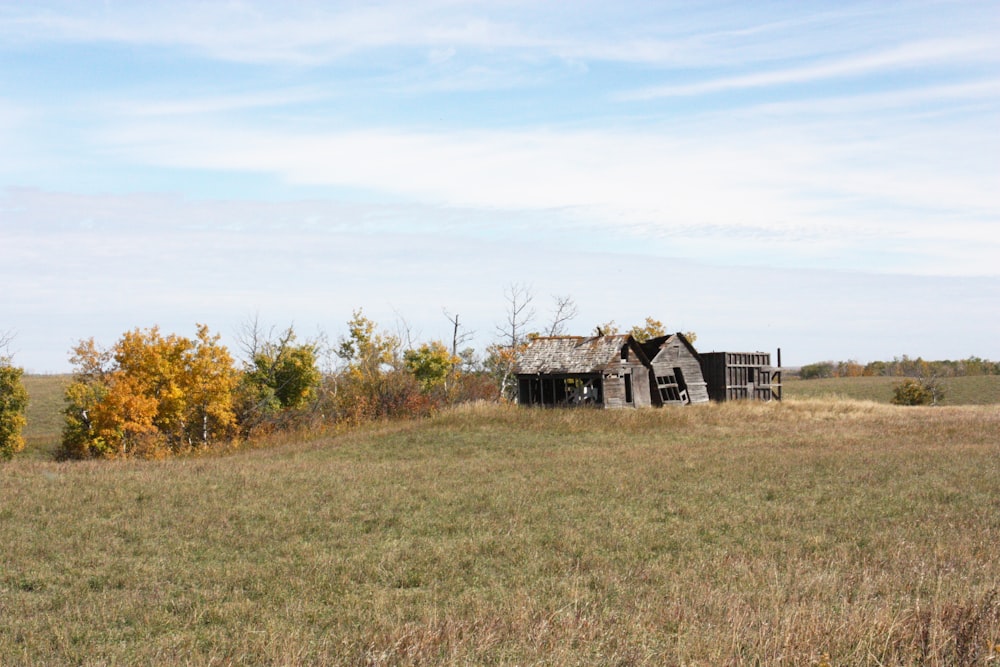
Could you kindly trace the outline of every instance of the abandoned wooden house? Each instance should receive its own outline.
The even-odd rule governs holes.
[[[765,352],[744,353],[722,352],[700,353],[702,371],[708,385],[709,398],[714,401],[742,400],[753,399],[766,401],[773,400],[781,400],[780,349],[778,367],[772,367],[770,354]]]
[[[612,408],[674,405],[743,399],[781,400],[779,351],[779,368],[771,367],[769,353],[739,353],[717,352],[699,354],[683,334],[677,333],[639,343],[631,335],[541,337],[532,340],[521,354],[515,367],[519,404],[537,406],[590,406]]]
[[[609,335],[586,338],[574,336],[542,337],[532,340],[520,356],[515,369],[518,385],[518,404],[525,405],[556,406],[587,405],[612,408],[651,406],[648,363],[640,345],[630,335]]]
[[[704,403],[709,401],[707,386],[703,376],[698,353],[683,334],[678,333],[655,338],[642,343],[641,347],[648,361],[653,405]]]

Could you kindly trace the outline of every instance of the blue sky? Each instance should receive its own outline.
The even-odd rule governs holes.
[[[124,330],[155,325],[187,335],[202,321],[230,342],[248,318],[336,340],[356,307],[390,330],[402,319],[422,341],[450,335],[444,308],[467,322],[479,350],[494,339],[505,312],[504,292],[513,282],[531,287],[538,329],[544,327],[555,295],[572,295],[581,313],[569,328],[582,335],[610,319],[627,328],[651,314],[673,329],[697,331],[699,350],[782,350],[785,364],[898,356],[1000,358],[1000,14],[996,2],[516,2],[0,2],[0,331],[13,332],[15,360],[31,372],[67,371],[69,350],[82,337],[112,344]]]

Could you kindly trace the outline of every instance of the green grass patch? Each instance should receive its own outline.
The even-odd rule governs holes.
[[[25,450],[17,456],[33,459],[51,459],[54,453],[58,449],[63,425],[64,390],[72,378],[68,375],[27,375],[22,379],[29,396],[29,401],[26,413],[26,426],[24,431]]]
[[[485,406],[458,409],[424,421],[371,426],[342,436],[218,457],[149,462],[52,463],[20,459],[0,468],[0,664],[575,664],[817,664],[828,654],[832,664],[987,664],[1000,645],[1000,466],[1000,412],[991,407],[906,408],[825,400],[636,411],[534,410]]]
[[[895,377],[854,377],[850,378],[829,378],[805,380],[790,379],[784,382],[783,389],[785,398],[842,398],[883,403],[889,403],[893,396],[893,388],[905,378]],[[941,405],[991,405],[1000,404],[1000,376],[966,376],[962,377],[941,378],[940,383],[946,393]]]

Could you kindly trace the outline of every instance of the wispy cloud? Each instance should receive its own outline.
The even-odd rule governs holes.
[[[491,2],[466,3],[443,0],[420,2],[380,2],[355,5],[332,3],[281,5],[266,2],[210,3],[183,2],[106,5],[91,3],[11,5],[0,9],[0,37],[11,43],[59,42],[80,43],[102,42],[179,47],[213,58],[248,63],[275,63],[316,66],[365,52],[411,49],[439,54],[465,51],[513,59],[547,57],[571,60],[641,63],[665,67],[701,67],[806,57],[819,51],[846,52],[866,42],[863,31],[853,35],[838,28],[846,22],[881,21],[882,41],[899,42],[913,25],[910,8],[893,8],[847,3],[834,10],[789,6],[778,19],[756,7],[725,2],[689,3],[638,2],[622,7],[600,2],[559,3]],[[824,44],[815,42],[816,31],[824,36]]]
[[[182,99],[144,99],[135,96],[114,102],[99,105],[106,114],[129,116],[166,116],[214,114],[255,109],[285,107],[310,103],[335,98],[335,94],[315,86],[281,89],[273,89],[253,92],[216,95],[192,96]]]
[[[1000,107],[1000,77],[952,84],[933,84],[912,88],[895,89],[890,92],[881,91],[842,95],[817,95],[805,100],[771,102],[745,106],[740,113],[768,115],[795,116],[827,119],[831,117],[840,119],[889,110],[904,110],[916,115],[935,111],[957,113],[967,113],[970,109],[985,112]]]
[[[991,41],[985,39],[929,41],[909,44],[880,52],[782,69],[714,79],[690,84],[655,86],[619,94],[618,98],[624,100],[646,100],[658,98],[712,94],[738,90],[795,84],[801,84],[846,77],[863,77],[878,73],[960,61],[1000,61],[1000,55]]]
[[[191,49],[211,57],[239,62],[317,65],[371,49],[409,47],[439,44],[478,47],[524,45],[526,38],[511,26],[490,19],[453,3],[374,3],[363,6],[298,5],[294,11],[268,3],[220,3],[180,2],[117,6],[113,10],[99,6],[62,6],[58,12],[27,6],[0,12],[0,34],[13,41],[115,42],[124,44],[167,45]]]
[[[572,211],[577,223],[618,227],[635,237],[730,236],[736,230],[783,235],[787,243],[835,243],[844,236],[887,247],[909,238],[968,240],[982,237],[1000,215],[1000,206],[990,185],[996,171],[983,152],[984,163],[967,162],[966,147],[951,155],[962,139],[946,128],[936,129],[932,137],[920,126],[902,127],[876,140],[845,126],[818,134],[805,127],[786,126],[774,131],[744,131],[737,118],[732,127],[714,127],[715,137],[690,139],[660,131],[479,131],[440,133],[375,129],[309,133],[210,123],[137,123],[105,132],[100,142],[136,164],[190,169],[268,173],[291,183],[314,186],[350,187],[431,205],[472,209]],[[985,253],[977,260],[934,269],[961,273],[991,273],[996,269]],[[916,132],[922,133],[920,145],[911,143]]]

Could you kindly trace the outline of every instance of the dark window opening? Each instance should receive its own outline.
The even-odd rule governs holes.
[[[518,382],[518,402],[523,405],[560,406],[594,405],[602,403],[600,379],[595,377],[537,377],[519,377]]]
[[[681,395],[681,389],[674,374],[673,373],[655,377],[661,400],[664,402],[679,402],[682,400]]]
[[[656,376],[656,383],[660,398],[665,403],[690,403],[688,392],[682,369],[678,367],[674,367],[671,371],[663,375]]]

